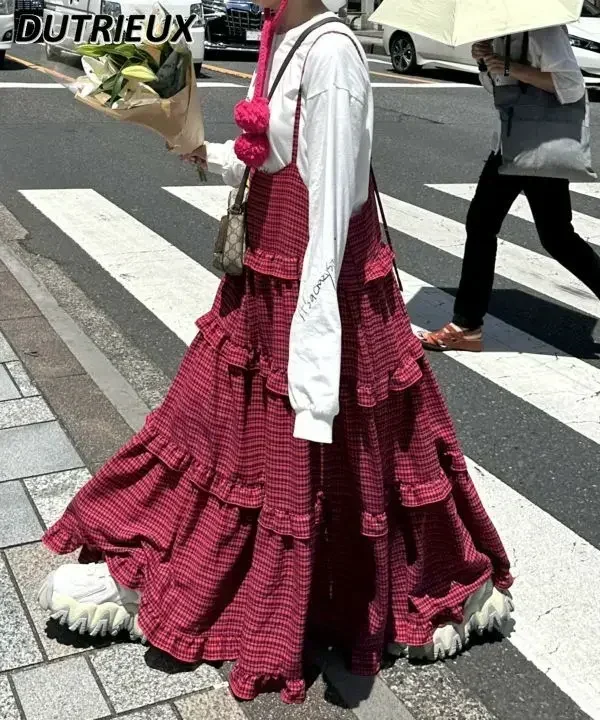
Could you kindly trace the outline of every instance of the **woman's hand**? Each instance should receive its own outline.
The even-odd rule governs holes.
[[[207,153],[206,146],[202,145],[192,152],[188,154],[180,155],[181,160],[199,166],[202,170],[206,171],[208,169],[207,160]]]
[[[505,58],[501,56],[493,54],[484,55],[483,59],[486,65],[488,72],[492,75],[503,75],[505,70]]]
[[[552,94],[556,94],[552,73],[550,72],[544,72],[530,66],[511,61],[509,67],[509,76],[513,79],[538,88]],[[484,58],[488,71],[492,75],[503,75],[505,68],[505,58],[497,55],[491,55]]]
[[[492,55],[493,51],[492,47],[492,43],[489,41],[482,42],[476,43],[472,46],[472,56],[474,60],[478,61],[484,58],[484,57]]]

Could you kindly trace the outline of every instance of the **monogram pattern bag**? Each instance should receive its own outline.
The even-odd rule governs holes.
[[[246,207],[248,191],[247,187],[248,173],[245,173],[243,181],[238,190],[232,190],[229,196],[227,213],[221,220],[217,240],[215,245],[213,265],[218,270],[234,276],[241,275],[243,271],[243,263],[246,247],[246,236],[247,232],[246,221]]]
[[[246,249],[247,235],[246,209],[248,194],[248,182],[250,174],[250,168],[246,168],[240,187],[230,193],[229,197],[227,213],[221,220],[213,255],[213,266],[218,270],[234,276],[242,275],[243,270],[243,262]],[[341,22],[336,18],[328,18],[311,26],[300,36],[284,61],[269,93],[268,99],[270,100],[296,50],[300,47],[308,35],[317,28],[325,24],[333,22]]]

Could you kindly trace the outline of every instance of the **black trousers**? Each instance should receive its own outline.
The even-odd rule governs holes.
[[[493,286],[497,246],[497,236],[512,205],[521,191],[525,194],[531,209],[541,243],[545,250],[600,298],[600,258],[594,251],[573,229],[569,182],[561,179],[533,177],[504,176],[497,173],[501,163],[501,155],[492,153],[486,162],[468,213],[466,225],[467,235],[460,284],[455,302],[453,322],[463,327],[474,329],[481,327],[488,308]]]

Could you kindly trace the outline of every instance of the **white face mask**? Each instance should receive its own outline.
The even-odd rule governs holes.
[[[328,11],[335,12],[337,13],[340,9],[346,5],[346,0],[322,0],[323,4],[324,4]]]

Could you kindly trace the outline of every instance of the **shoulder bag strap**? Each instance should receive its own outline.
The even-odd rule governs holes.
[[[520,63],[524,65],[529,65],[528,59],[529,45],[529,32],[524,32],[522,42],[522,49],[520,59]]]
[[[529,63],[528,59],[529,49],[529,33],[524,31],[522,41],[522,46],[520,58],[520,65],[528,65]],[[528,88],[527,84],[519,80],[519,85],[522,92],[526,93]]]
[[[275,90],[279,84],[293,56],[302,44],[308,35],[318,28],[326,24],[333,23],[343,23],[343,21],[336,17],[328,17],[308,27],[299,37],[285,59],[275,79],[268,95],[268,101],[272,99]],[[251,171],[251,167],[247,166],[242,179],[236,199],[234,207],[241,207],[244,197],[246,187]]]

